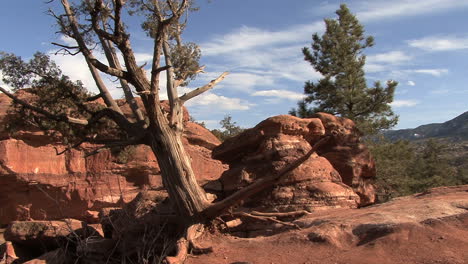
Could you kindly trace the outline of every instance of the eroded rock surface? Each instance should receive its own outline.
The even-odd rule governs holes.
[[[155,157],[149,147],[141,145],[130,149],[123,158],[117,154],[106,151],[85,158],[85,154],[95,150],[97,146],[89,144],[83,144],[78,148],[57,156],[57,151],[61,151],[66,148],[41,132],[28,129],[19,132],[12,136],[5,131],[5,126],[8,121],[7,112],[12,101],[3,94],[0,95],[0,226],[15,220],[39,220],[69,218],[74,218],[82,220],[95,221],[95,216],[101,208],[119,206],[130,201],[143,189],[162,188],[162,181],[160,175],[160,170]],[[206,129],[194,123],[188,122],[188,113],[185,114],[186,128],[184,145],[192,160],[194,171],[201,185],[210,180],[217,179],[226,168],[221,162],[211,158],[211,149],[220,144],[219,140]],[[123,111],[130,111],[126,105],[122,105]]]
[[[235,137],[227,140],[213,150],[213,157],[229,164],[229,168],[218,181],[207,184],[206,188],[219,191],[226,195],[250,184],[256,180],[277,173],[286,166],[309,152],[314,145],[322,139],[327,141],[319,146],[313,155],[298,167],[289,173],[272,187],[246,201],[245,206],[266,211],[285,211],[304,210],[313,211],[329,208],[354,208],[374,202],[375,193],[372,182],[375,175],[375,167],[367,149],[359,142],[359,134],[353,122],[348,119],[335,117],[328,114],[320,113],[314,118],[303,119],[287,115],[276,116],[266,119],[255,127],[246,131]]]

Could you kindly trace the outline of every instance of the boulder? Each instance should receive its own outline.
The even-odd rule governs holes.
[[[85,223],[81,221],[73,219],[63,219],[65,220],[43,221],[14,221],[6,228],[4,236],[6,241],[10,241],[16,244],[34,248],[55,248],[61,245],[62,242],[66,242],[67,238],[71,239],[95,236],[99,237],[101,234]]]
[[[354,124],[350,119],[335,119],[334,115],[320,114],[315,118],[309,118],[303,119],[287,115],[276,116],[266,119],[253,128],[247,130],[233,138],[227,140],[213,150],[213,157],[229,164],[229,170],[225,171],[219,180],[211,182],[205,186],[208,190],[217,191],[222,195],[226,196],[250,184],[260,178],[276,174],[283,168],[309,152],[314,144],[325,137],[329,138],[324,145],[320,146],[306,161],[283,177],[273,186],[245,201],[244,206],[258,210],[282,212],[300,210],[312,211],[331,208],[354,208],[372,201],[374,195],[371,181],[375,175],[375,168],[372,174],[365,174],[367,181],[362,180],[364,170],[354,172],[350,175],[342,175],[340,164],[337,159],[329,158],[325,155],[349,144],[358,144],[363,148],[362,152],[368,151],[359,141]],[[360,195],[362,186],[353,182],[344,181],[345,177],[356,177],[355,182],[365,182],[365,193]],[[372,168],[373,162],[370,156],[360,155],[361,162]],[[349,151],[343,155],[346,162],[356,157],[356,152]]]
[[[142,145],[127,148],[121,151],[102,151],[87,158],[85,154],[94,150],[99,146],[83,143],[79,148],[56,155],[67,147],[54,138],[32,128],[26,128],[12,135],[5,130],[5,126],[11,116],[8,112],[12,101],[0,92],[0,205],[0,225],[4,225],[16,220],[43,220],[71,218],[96,222],[95,213],[106,207],[119,207],[133,199],[142,190],[163,188],[160,171],[156,158],[148,146]],[[191,158],[194,171],[198,180],[202,184],[218,178],[227,167],[217,160],[211,159],[211,150],[221,142],[206,129],[198,124],[188,122],[188,111],[184,109],[185,132],[183,140],[184,146]],[[128,105],[121,101],[119,103],[126,114],[131,113]],[[19,95],[24,99],[28,94],[20,90]]]

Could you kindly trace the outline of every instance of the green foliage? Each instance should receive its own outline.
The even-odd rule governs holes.
[[[188,43],[182,43],[179,45],[174,44],[170,46],[171,48],[171,60],[174,67],[175,79],[178,80],[186,80],[180,86],[187,86],[190,80],[194,80],[196,77],[200,68],[199,62],[201,55],[201,51],[198,45],[194,43],[190,42]]]
[[[382,129],[387,129],[395,125],[398,119],[392,111],[389,104],[393,101],[394,92],[397,85],[396,81],[387,81],[385,88],[380,82],[375,82],[373,87],[368,87],[365,77],[364,68],[366,57],[362,53],[365,48],[374,46],[373,36],[364,37],[364,27],[343,3],[336,12],[338,19],[325,19],[326,29],[325,33],[320,37],[316,32],[313,36],[312,51],[308,47],[303,48],[304,57],[313,67],[317,71],[324,76],[318,82],[307,81],[304,87],[304,92],[307,96],[303,101],[299,102],[297,109],[291,109],[290,114],[302,117],[306,117],[315,112],[325,112],[349,118],[355,121],[364,134],[371,134]],[[312,104],[311,109],[306,106]]]
[[[190,81],[195,79],[199,72],[200,66],[199,62],[201,55],[201,51],[198,45],[192,42],[183,43],[181,36],[187,25],[187,20],[182,21],[175,20],[168,26],[168,40],[170,48],[171,59],[176,80],[183,80],[180,86],[187,86]],[[174,7],[180,6],[181,2],[180,0],[157,1],[151,0],[129,0],[128,4],[131,8],[130,15],[138,14],[146,17],[141,26],[148,36],[155,39],[161,22],[156,19],[155,14],[160,15],[162,19],[166,19],[172,15],[169,3]],[[187,17],[189,12],[194,12],[199,10],[194,0],[188,0]]]
[[[236,122],[232,121],[232,117],[230,115],[226,115],[223,120],[219,121],[222,128],[222,130],[217,129],[211,130],[211,134],[212,133],[222,141],[225,141],[226,139],[237,135],[244,131],[245,129],[238,126]]]
[[[136,154],[137,146],[132,145],[128,145],[130,146],[112,148],[111,151],[111,152],[116,158],[117,163],[124,164],[126,164],[134,160]]]
[[[368,145],[376,162],[378,194],[379,200],[384,201],[394,197],[416,193],[425,191],[429,188],[441,186],[464,184],[468,184],[468,176],[462,168],[458,168],[451,164],[449,160],[443,155],[445,146],[435,140],[431,139],[421,144],[413,143],[406,141],[391,142],[383,140],[376,142],[369,142]]]
[[[89,118],[98,110],[105,106],[96,103],[90,103],[86,100],[91,96],[80,82],[74,82],[70,80],[68,76],[63,75],[58,67],[47,55],[40,53],[36,53],[31,60],[25,62],[19,57],[12,54],[0,53],[0,70],[3,74],[3,82],[13,87],[14,91],[20,92],[24,100],[32,105],[46,110],[50,113],[58,116],[63,115],[67,115],[74,118]],[[88,126],[83,130],[82,126],[75,125],[48,119],[18,104],[17,103],[9,113],[7,128],[9,132],[14,134],[15,132],[25,128],[33,128],[42,130],[52,136],[60,136],[65,144],[70,144],[87,135],[97,134],[98,131],[103,132],[98,134],[108,136],[118,134],[116,127],[110,120],[104,119],[92,126]]]

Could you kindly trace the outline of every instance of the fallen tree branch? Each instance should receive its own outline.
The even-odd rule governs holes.
[[[247,217],[258,220],[265,221],[269,221],[281,224],[286,226],[293,227],[299,229],[301,229],[297,224],[281,221],[277,219],[273,216],[264,216],[256,215],[244,212],[237,212],[233,213],[234,216],[243,217]]]
[[[301,211],[283,212],[263,212],[253,211],[249,213],[256,216],[279,217],[299,217],[301,216],[310,214],[311,213],[305,210],[299,210]]]

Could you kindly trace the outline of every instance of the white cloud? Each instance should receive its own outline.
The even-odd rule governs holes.
[[[409,40],[408,43],[410,46],[428,51],[448,51],[453,50],[468,49],[468,37],[439,36],[429,36],[421,39]]]
[[[52,54],[51,57],[56,63],[60,68],[64,74],[68,76],[73,80],[80,80],[84,85],[87,89],[95,93],[98,93],[97,87],[94,80],[91,75],[88,67],[83,56],[80,54],[73,56],[57,54],[58,55]]]
[[[304,98],[304,94],[290,91],[286,90],[265,90],[261,91],[257,91],[251,94],[253,96],[273,97],[276,97],[295,101],[300,100]]]
[[[410,80],[410,81],[407,82],[407,85],[410,86],[414,86],[417,84],[415,82]]]
[[[239,111],[249,110],[255,104],[252,104],[247,101],[243,100],[239,98],[231,98],[215,94],[211,92],[206,92],[198,96],[195,99],[188,101],[186,105],[188,107],[202,107],[209,111],[230,110],[241,110]]]
[[[367,58],[368,62],[373,63],[381,63],[396,64],[400,64],[404,62],[406,62],[412,59],[413,58],[409,55],[408,55],[401,51],[390,51],[392,52],[383,53],[372,55],[367,56]]]
[[[323,30],[324,26],[322,21],[318,21],[310,24],[297,25],[278,31],[273,31],[252,27],[244,26],[224,35],[218,35],[208,42],[200,44],[204,55],[207,56],[212,56],[257,48],[258,47],[269,46],[284,43],[304,42],[302,41],[314,32]]]
[[[215,87],[226,89],[226,88],[246,92],[250,92],[254,87],[259,86],[270,86],[274,84],[274,77],[268,74],[263,74],[243,72],[235,72],[230,74],[218,85]],[[210,74],[214,76],[214,73]],[[209,80],[214,79],[213,77]]]
[[[372,73],[385,71],[389,68],[385,66],[380,64],[370,63],[366,63],[364,66],[364,68],[365,72]]]
[[[390,105],[393,107],[411,107],[416,105],[419,104],[419,101],[413,100],[394,100]]]
[[[431,75],[436,77],[440,77],[440,76],[448,73],[450,71],[447,69],[419,69],[415,70],[412,70],[412,72],[422,74],[426,74]]]
[[[423,1],[405,0],[385,1],[387,0],[369,0],[367,1],[361,1],[355,9],[359,10],[357,13],[357,17],[362,21],[369,21],[406,16],[410,16],[423,14],[440,12],[446,10],[468,6],[468,0],[427,0]]]
[[[143,63],[152,61],[153,57],[154,56],[150,53],[134,53],[136,61],[139,64],[143,64]]]

